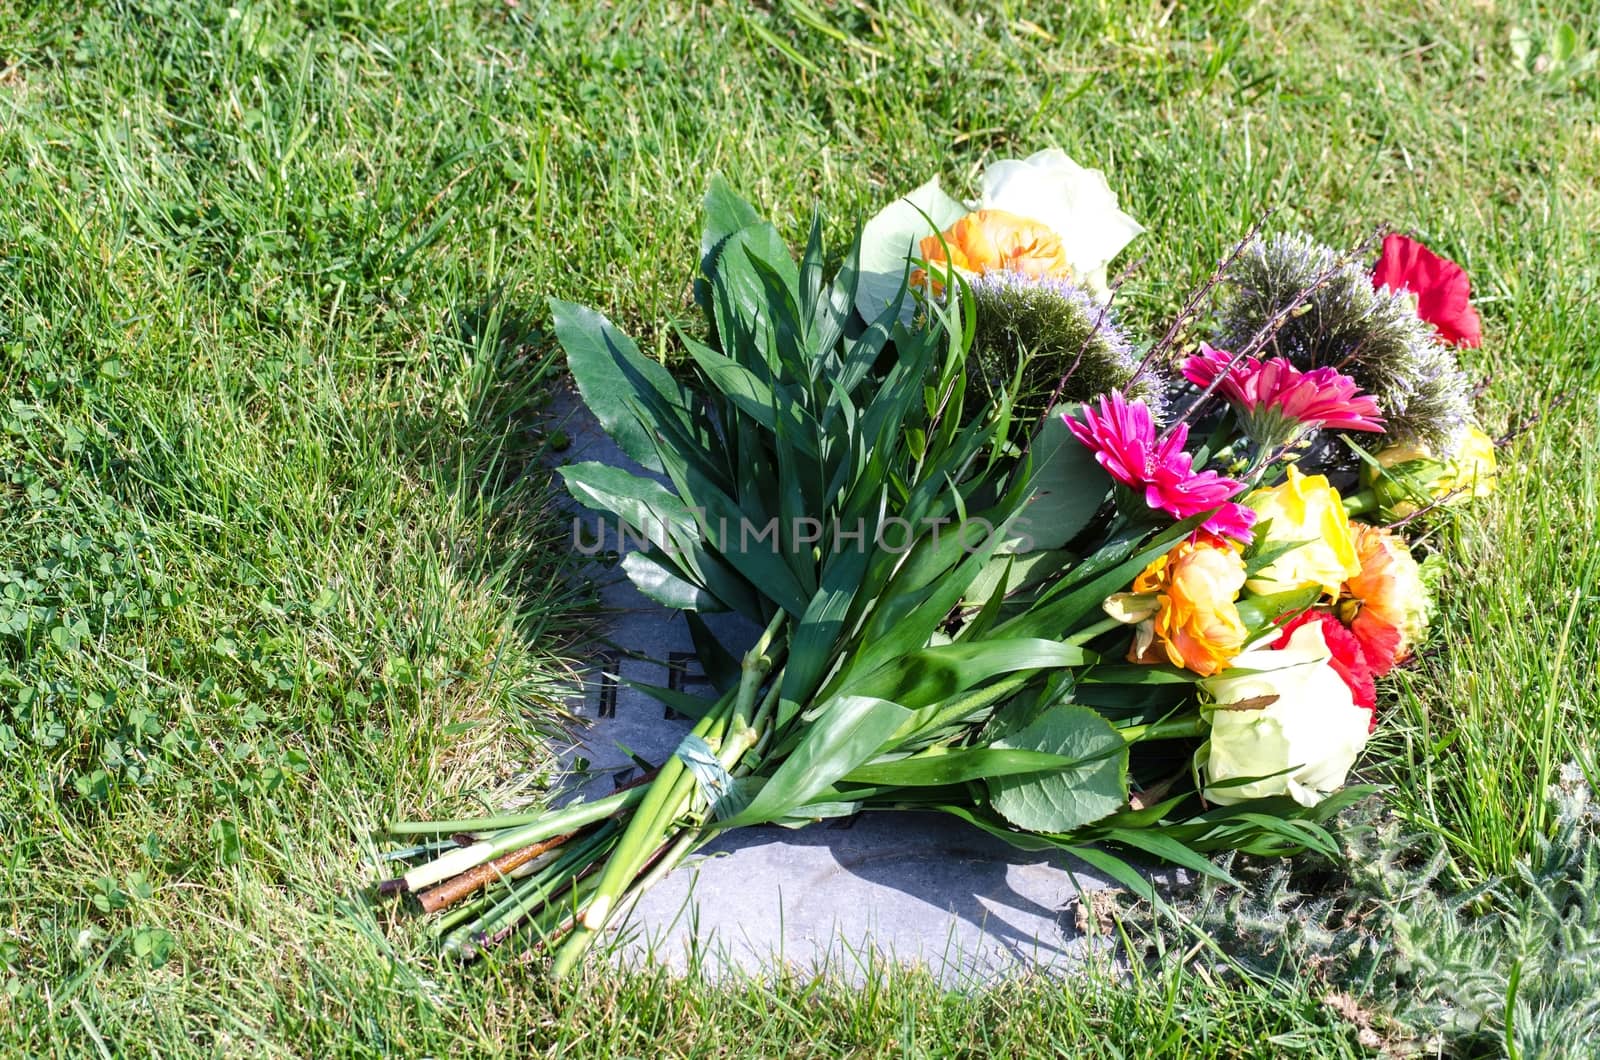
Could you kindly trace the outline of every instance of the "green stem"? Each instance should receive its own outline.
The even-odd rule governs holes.
[[[602,871],[592,902],[584,913],[578,933],[596,930],[605,923],[615,899],[622,891],[648,853],[657,845],[661,819],[668,814],[675,817],[688,785],[693,785],[693,776],[687,774],[683,760],[674,753],[663,763],[655,779],[646,789],[646,794]],[[726,706],[713,707],[692,730],[692,734],[708,742],[719,739],[735,706],[733,697],[725,696]]]
[[[529,823],[499,832],[490,838],[447,853],[432,861],[414,868],[404,875],[408,890],[415,892],[509,852],[565,833],[610,816],[643,801],[651,787],[640,787],[626,790],[605,798],[535,815]],[[468,828],[479,827],[482,821],[430,823],[430,830],[458,830],[445,825],[463,825]]]
[[[1363,489],[1343,499],[1344,508],[1347,516],[1355,516],[1362,515],[1377,509],[1379,502],[1376,493],[1373,489]]]
[[[679,864],[685,856],[706,839],[699,831],[688,831],[678,837],[645,874],[637,880],[619,901],[616,910],[620,915],[630,908],[645,892]],[[595,932],[585,932],[579,926],[562,946],[552,967],[552,977],[563,978],[573,969],[592,943],[595,936]]]
[[[502,935],[525,917],[543,907],[554,896],[564,891],[581,871],[581,866],[592,863],[616,829],[613,822],[585,840],[578,841],[560,857],[525,880],[509,882],[505,894],[499,895],[489,908],[465,926],[458,926],[443,937],[442,953],[463,958],[472,957],[481,943]]]
[[[1210,723],[1203,717],[1196,715],[1191,717],[1165,719],[1157,722],[1140,725],[1129,726],[1118,730],[1128,743],[1151,740],[1191,738],[1204,735],[1210,730]]]
[[[598,932],[604,928],[619,900],[677,820],[692,806],[695,777],[685,770],[683,761],[674,754],[664,764],[600,874],[593,895],[557,960],[557,976],[567,974]],[[742,659],[740,682],[727,706],[713,707],[696,727],[695,734],[718,750],[731,737],[738,737],[739,755],[748,750],[756,697],[775,660],[785,649],[785,645],[774,643],[789,616],[780,611],[774,615],[756,644]]]
[[[1125,626],[1125,623],[1113,618],[1107,618],[1099,622],[1095,623],[1066,639],[1065,643],[1071,645],[1082,645],[1103,633]]]
[[[593,822],[636,803],[644,796],[644,787],[640,785],[601,799],[576,804],[557,810],[548,809],[520,814],[424,822],[394,822],[386,830],[389,835],[438,834],[465,832],[490,832],[548,822],[554,822],[579,826]],[[558,828],[549,835],[555,835],[572,828]],[[550,836],[542,836],[528,841],[535,842]]]

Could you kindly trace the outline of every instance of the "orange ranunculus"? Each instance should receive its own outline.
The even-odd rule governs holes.
[[[1352,522],[1361,571],[1346,582],[1338,613],[1358,639],[1372,672],[1381,676],[1406,659],[1426,631],[1428,598],[1419,567],[1404,541],[1386,529]]]
[[[1160,605],[1153,617],[1141,625],[1128,659],[1134,662],[1156,662],[1161,658],[1154,650],[1158,643],[1169,662],[1206,677],[1219,672],[1242,650],[1248,633],[1234,604],[1245,582],[1246,567],[1239,553],[1224,540],[1202,532],[1195,540],[1185,540],[1148,566],[1133,582],[1133,593],[1156,595]]]
[[[1033,278],[1071,278],[1072,272],[1059,235],[1046,226],[1003,210],[984,209],[965,215],[938,237],[928,236],[919,241],[921,254],[930,263],[945,262],[948,247],[949,261],[957,268],[980,274],[997,270],[1008,270]]]

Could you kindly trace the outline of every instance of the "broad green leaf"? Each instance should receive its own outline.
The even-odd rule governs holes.
[[[720,483],[708,477],[699,461],[682,460],[677,450],[667,443],[657,449],[662,463],[679,496],[693,503],[702,517],[710,549],[715,551],[765,597],[792,615],[799,616],[804,612],[810,593],[800,585],[774,541],[754,539],[766,528],[758,522],[768,515],[767,511],[747,513],[724,492]],[[759,616],[740,608],[741,612],[759,620]]]
[[[1015,826],[1034,832],[1066,833],[1119,811],[1127,805],[1127,746],[1122,736],[1096,712],[1085,707],[1066,705],[1049,708],[1025,728],[994,743],[995,747],[1041,751],[1073,759],[1074,765],[1042,773],[990,779],[988,785],[994,809]]]
[[[1075,759],[1046,752],[985,747],[975,747],[920,754],[885,762],[874,762],[861,766],[843,778],[844,782],[901,786],[940,786],[968,781],[1072,767],[1077,763]]]
[[[739,815],[718,823],[719,827],[736,827],[784,817],[878,753],[889,738],[911,714],[900,705],[885,700],[856,696],[844,696],[833,699],[815,723],[807,728],[799,744],[787,755],[751,802]]]
[[[609,436],[631,458],[651,471],[662,471],[650,425],[641,420],[636,409],[673,416],[689,429],[694,398],[658,363],[643,356],[632,341],[596,311],[556,299],[550,299],[556,335],[566,353],[570,369],[584,401]],[[709,438],[696,432],[696,441],[709,442]]]
[[[657,547],[672,549],[694,542],[701,531],[694,515],[674,493],[656,481],[601,462],[586,462],[562,467],[559,471],[569,491],[579,503],[594,510],[611,513]]]
[[[791,428],[790,437],[799,454],[814,462],[817,458],[815,439],[820,432],[814,420],[786,388],[773,388],[748,369],[709,347],[685,336],[681,338],[685,349],[720,395],[771,433],[776,431],[778,417],[786,417]]]
[[[703,587],[687,580],[644,553],[633,551],[624,556],[620,566],[636,588],[646,597],[668,608],[687,611],[723,611],[729,608]]]
[[[1080,533],[1094,517],[1109,491],[1110,478],[1097,463],[1091,450],[1077,441],[1068,429],[1060,414],[1074,410],[1065,406],[1055,409],[1046,419],[1031,445],[1025,491],[1033,497],[1019,517],[1015,530],[1029,539],[1028,547],[1018,551],[1035,552],[1061,548]]]
[[[856,598],[869,557],[867,550],[862,548],[832,554],[824,571],[820,585],[790,637],[789,654],[781,685],[778,724],[783,725],[812,697],[835,663],[835,646],[844,630],[847,617]]]
[[[793,295],[798,285],[798,272],[779,233],[771,224],[764,222],[746,227],[730,236],[717,254],[711,276],[715,319],[720,346],[731,358],[749,367],[755,353],[775,376],[781,379],[780,340],[786,336],[791,348],[799,347],[797,298]],[[783,295],[775,304],[774,289]]]
[[[890,699],[912,710],[940,703],[1001,674],[1019,671],[1076,666],[1087,661],[1082,647],[1044,639],[1011,638],[998,640],[960,641],[895,656],[871,672],[854,676],[842,686],[841,693]]]
[[[1551,36],[1549,53],[1553,66],[1562,67],[1575,55],[1578,45],[1578,33],[1570,23],[1561,23]]]
[[[558,469],[571,493],[583,506],[614,514],[664,554],[652,557],[658,563],[668,559],[683,580],[708,590],[720,603],[754,620],[761,620],[762,610],[750,583],[717,557],[701,540],[703,529],[696,516],[672,491],[655,481],[599,462],[587,462]]]
[[[687,621],[693,646],[707,680],[721,693],[727,694],[740,683],[741,663],[731,654],[713,634],[703,619],[693,612],[686,612],[685,617]]]
[[[855,307],[865,321],[873,321],[895,300],[909,267],[908,260],[920,257],[920,240],[947,228],[969,212],[967,205],[948,195],[934,178],[886,207],[867,222],[861,234],[860,271]],[[915,307],[908,299],[899,318],[909,324]]]
[[[762,219],[756,210],[736,192],[721,174],[712,174],[703,203],[704,217],[700,249],[704,263],[708,264],[721,244],[736,232],[751,225],[761,223]]]
[[[1024,554],[1005,553],[995,556],[987,563],[969,588],[967,596],[968,601],[988,600],[997,590],[1005,596],[1044,580],[1069,566],[1075,557],[1065,549],[1054,549],[1046,551],[1035,551]]]

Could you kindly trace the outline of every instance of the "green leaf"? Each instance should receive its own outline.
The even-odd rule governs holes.
[[[1065,845],[1061,840],[1048,836],[1016,831],[1001,826],[983,816],[974,813],[968,808],[950,804],[928,806],[928,808],[951,815],[1005,841],[1018,849],[1033,851],[1060,849]]]
[[[1170,863],[1230,885],[1238,885],[1232,876],[1203,855],[1173,837],[1154,829],[1128,828],[1107,828],[1099,833],[1106,840],[1129,846]]]
[[[867,763],[843,778],[843,782],[895,786],[936,786],[1071,767],[1077,763],[1075,759],[1040,751],[1007,749],[992,747],[975,747],[919,754],[890,761]]]
[[[988,600],[998,590],[1008,595],[1035,584],[1068,567],[1074,558],[1073,554],[1063,549],[1053,549],[1046,551],[1033,551],[1022,555],[1010,553],[996,555],[987,563],[968,589],[967,599],[971,601]]]
[[[556,299],[550,299],[556,335],[568,357],[568,363],[583,400],[609,436],[631,458],[650,471],[662,471],[650,425],[641,421],[635,409],[675,416],[688,428],[691,421],[692,396],[659,364],[641,355],[633,342],[601,314],[587,308]]]
[[[1108,595],[1126,589],[1154,556],[1164,553],[1173,543],[1198,527],[1207,516],[1203,513],[1174,525],[1145,543],[1143,549],[1133,550],[1125,547],[1125,543],[1115,539],[1076,567],[1070,587],[1045,603],[1041,602],[1025,612],[1001,624],[996,632],[1016,636],[1067,636],[1088,616],[1098,613]],[[1053,591],[1066,583],[1057,583]]]
[[[728,693],[740,683],[741,664],[721,643],[713,634],[703,619],[693,612],[686,612],[685,617],[689,627],[692,643],[707,680],[721,693]]]
[[[778,722],[783,725],[812,697],[836,661],[835,646],[845,628],[845,621],[861,587],[869,556],[864,548],[833,554],[823,574],[820,585],[790,637],[790,656],[781,682]]]
[[[1084,707],[1065,705],[1047,709],[1027,727],[994,743],[996,747],[1042,751],[1072,759],[1075,764],[1043,773],[991,779],[988,784],[993,807],[1009,822],[1028,831],[1062,833],[1088,824],[1125,808],[1128,799],[1126,777],[1128,753],[1125,739],[1097,712]]]
[[[687,580],[644,553],[630,552],[622,560],[621,567],[634,586],[647,598],[671,609],[687,611],[723,611],[728,609],[724,603],[701,586]]]
[[[1080,675],[1079,680],[1084,684],[1100,683],[1131,686],[1174,685],[1191,685],[1199,679],[1198,674],[1164,664],[1158,665],[1133,665],[1108,665],[1096,666]]]
[[[681,579],[708,592],[726,608],[730,608],[754,620],[761,619],[761,608],[751,585],[701,542],[702,526],[697,517],[673,492],[654,480],[597,462],[585,462],[558,469],[569,491],[585,507],[613,514],[661,551],[649,557],[664,569],[669,562]],[[667,593],[669,588],[663,581],[661,591]]]
[[[578,502],[591,509],[612,514],[657,547],[671,549],[694,543],[700,531],[695,515],[673,492],[658,482],[611,465],[591,461],[562,467],[559,471],[569,491]]]
[[[723,700],[708,699],[670,688],[623,678],[622,683],[645,693],[672,710],[689,718],[698,720]]]
[[[936,234],[968,213],[966,205],[948,195],[936,177],[890,204],[868,221],[861,234],[860,275],[855,306],[864,320],[873,321],[894,301],[908,270],[908,259],[921,256],[919,244],[922,238]],[[909,323],[915,306],[908,299],[901,313],[901,322]]]
[[[1062,413],[1074,411],[1075,407],[1062,406],[1052,411],[1035,437],[1030,452],[1029,472],[1024,490],[1033,497],[1019,517],[1015,530],[1030,539],[1029,547],[1018,551],[1034,552],[1061,548],[1085,528],[1099,509],[1109,490],[1110,478],[1094,459],[1093,452],[1074,438],[1062,418]]]
[[[1578,45],[1578,33],[1570,23],[1562,23],[1552,34],[1550,42],[1550,56],[1553,66],[1559,67],[1565,65],[1576,53]]]
[[[945,701],[993,677],[1017,671],[1078,666],[1088,660],[1082,647],[1045,639],[1011,638],[994,640],[960,641],[894,656],[871,672],[847,679],[841,690],[844,694],[889,698],[913,710]]]
[[[1146,876],[1125,860],[1100,847],[1061,844],[1060,849],[1080,859],[1124,886],[1159,909],[1164,907],[1164,901]]]
[[[724,243],[735,233],[762,220],[756,210],[737,193],[720,174],[712,174],[703,203],[704,217],[700,247],[702,271],[709,275],[713,264]]]
[[[1264,595],[1245,595],[1236,603],[1241,620],[1253,637],[1265,632],[1277,618],[1298,613],[1313,605],[1321,594],[1320,586],[1312,586],[1305,588]]]
[[[780,347],[785,342],[791,351],[799,349],[797,296],[798,272],[780,235],[772,225],[764,222],[744,228],[728,238],[719,252],[710,275],[713,289],[712,303],[719,344],[730,357],[748,367],[759,357],[775,377],[781,377]]]
[[[876,754],[909,716],[911,711],[893,702],[861,696],[839,696],[830,701],[813,724],[806,728],[799,744],[780,764],[750,803],[740,814],[718,823],[721,828],[748,825],[785,817]]]
[[[681,336],[684,347],[719,394],[768,431],[776,433],[779,418],[783,417],[792,428],[791,436],[798,453],[814,462],[818,457],[815,440],[820,433],[818,425],[787,389],[770,387],[753,372],[720,353],[686,336]]]
[[[1009,522],[1002,522],[984,543],[947,574],[929,586],[925,593],[915,595],[907,604],[895,599],[880,605],[862,651],[856,656],[853,669],[859,673],[868,673],[891,659],[922,648],[953,606],[961,599],[1000,543],[1009,533]]]
[[[159,969],[167,963],[176,944],[174,937],[165,929],[157,927],[139,928],[133,935],[132,946],[135,956],[146,963],[153,969]]]

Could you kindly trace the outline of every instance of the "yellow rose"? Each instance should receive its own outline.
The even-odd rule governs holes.
[[[1246,587],[1252,594],[1263,595],[1316,586],[1331,596],[1337,596],[1343,583],[1361,573],[1354,536],[1340,496],[1323,475],[1305,476],[1290,464],[1286,481],[1277,487],[1257,489],[1242,502],[1258,514],[1256,542],[1265,548],[1299,542],[1246,582]],[[1263,536],[1260,528],[1269,521]]]
[[[1477,425],[1472,423],[1460,450],[1450,459],[1438,459],[1427,445],[1419,441],[1410,441],[1385,448],[1375,455],[1382,471],[1369,465],[1363,468],[1363,484],[1373,489],[1385,509],[1402,518],[1417,512],[1420,499],[1442,500],[1448,506],[1470,497],[1483,497],[1492,493],[1497,466],[1494,441]]]
[[[1156,609],[1142,621],[1129,657],[1130,661],[1157,662],[1163,653],[1168,661],[1205,677],[1220,672],[1242,649],[1248,632],[1234,603],[1246,579],[1243,560],[1227,542],[1204,533],[1196,541],[1185,540],[1148,566],[1133,583],[1133,593],[1155,601]]]

